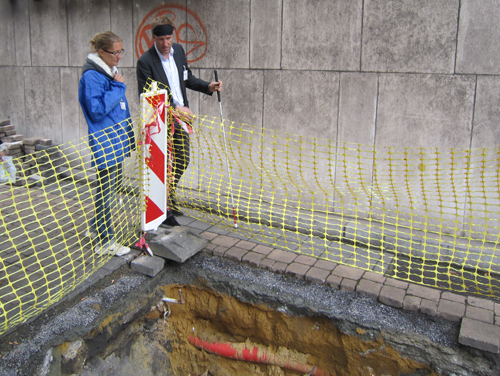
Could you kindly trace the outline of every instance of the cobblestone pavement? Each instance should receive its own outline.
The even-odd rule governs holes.
[[[277,273],[286,274],[312,283],[329,286],[333,289],[343,290],[366,295],[380,303],[400,309],[420,312],[425,315],[442,317],[453,322],[462,323],[458,341],[462,344],[493,353],[500,353],[500,303],[495,300],[477,295],[468,295],[442,290],[387,277],[382,274],[367,271],[306,255],[307,250],[297,251],[273,247],[253,238],[244,237],[217,224],[228,220],[212,218],[215,225],[189,217],[189,210],[185,210],[185,216],[177,217],[177,221],[209,241],[202,251],[212,255],[222,257]],[[94,273],[83,283],[65,297],[63,301],[73,298],[101,279],[120,267],[132,261],[140,251],[134,250],[124,257],[114,257]]]
[[[274,248],[256,240],[241,237],[237,234],[192,218],[188,216],[177,217],[179,223],[196,230],[209,242],[203,251],[213,255],[249,264],[258,268],[262,268],[278,273],[282,273],[314,283],[327,285],[332,288],[365,294],[373,299],[389,306],[406,310],[417,311],[430,316],[437,316],[461,324],[459,343],[494,353],[500,353],[500,302],[477,295],[460,294],[445,290],[441,290],[388,277],[381,274],[331,262],[285,249]]]

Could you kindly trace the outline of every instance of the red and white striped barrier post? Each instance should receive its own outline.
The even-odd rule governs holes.
[[[143,145],[141,145],[141,156],[143,176],[142,177],[142,186],[145,197],[146,206],[141,215],[141,230],[145,232],[157,229],[166,218],[167,211],[168,183],[168,177],[167,173],[168,163],[167,109],[168,105],[168,95],[166,90],[156,90],[156,83],[153,83],[153,87],[151,92],[141,94],[140,101],[141,118],[143,121],[142,130],[144,137]]]

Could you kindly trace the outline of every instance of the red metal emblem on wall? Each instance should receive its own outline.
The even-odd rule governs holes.
[[[185,49],[187,60],[190,63],[200,60],[205,55],[207,47],[207,35],[204,27],[197,15],[188,9],[180,5],[162,5],[147,14],[141,23],[137,31],[135,41],[135,47],[137,58],[138,58],[153,45],[151,23],[155,17],[166,14],[173,20],[176,28],[174,32],[174,42],[182,44]]]

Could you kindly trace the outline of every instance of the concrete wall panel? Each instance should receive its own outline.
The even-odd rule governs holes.
[[[61,85],[60,68],[31,67],[24,70],[25,79],[26,121],[26,137],[39,137],[52,139],[54,143],[63,143],[63,134],[61,120]]]
[[[363,46],[362,71],[392,72],[453,73],[456,43],[457,21],[459,0],[443,0],[438,3],[432,0],[405,0],[401,1],[369,0],[365,3],[363,27]]]
[[[127,88],[126,91],[126,95],[132,117],[137,117],[139,114],[139,100],[137,84],[136,73],[136,69],[131,67],[124,68],[119,65],[118,68],[121,73],[124,77]]]
[[[461,3],[457,50],[457,55],[456,72],[469,74],[473,73],[482,74],[500,74],[500,30],[498,26],[498,21],[500,18],[500,3],[496,0],[462,0]]]
[[[475,83],[475,76],[419,75],[409,75],[397,74],[395,75],[381,75],[380,80],[377,121],[376,142],[377,146],[407,146],[468,148],[470,143]]]
[[[203,68],[223,67],[227,69],[236,68],[249,68],[250,0],[220,0],[207,2],[203,0],[188,0],[187,7],[192,11],[197,14],[204,26],[207,34],[207,50],[204,57],[192,65],[196,67]]]
[[[308,72],[286,71],[266,71],[264,78],[265,82],[264,89],[264,127],[284,132],[289,132],[299,135],[332,139],[337,139],[337,119],[339,80],[339,74],[334,72]],[[310,90],[314,90],[315,95],[310,95]]]
[[[288,179],[296,179],[297,184],[308,184],[308,187],[296,187],[302,191],[317,191],[316,183],[317,178],[330,169],[330,161],[324,157],[330,151],[324,139],[336,139],[337,135],[338,94],[339,90],[339,74],[334,72],[272,71],[266,71],[264,77],[264,128],[268,129],[270,135],[275,131],[275,136],[264,136],[264,161],[269,164],[269,168],[277,169],[274,173],[282,176],[274,198],[286,198],[278,192],[287,192]],[[315,199],[315,209],[321,209],[325,203]],[[295,205],[294,200],[299,205],[299,199],[288,198],[287,205]],[[310,95],[307,88],[314,88],[316,95]],[[302,197],[304,203],[310,204],[313,196],[309,199]],[[292,161],[291,165],[286,164],[287,159]],[[315,143],[314,138],[322,139]],[[278,189],[280,184],[284,185]],[[315,159],[316,163],[312,164]]]
[[[374,140],[378,84],[378,79],[377,74],[341,73],[340,78],[339,120],[339,132],[338,139],[339,143],[345,142],[358,143],[366,145],[374,145]]]
[[[362,0],[319,1],[313,0],[304,1],[284,0],[283,13],[283,32],[282,69],[321,70],[359,70],[360,64],[361,28]]]
[[[251,2],[250,49],[250,68],[279,69],[281,60],[281,46],[282,0],[273,1],[263,0],[254,0]]]
[[[111,22],[111,30],[123,39],[123,48],[125,49],[125,53],[122,57],[120,64],[123,67],[134,67],[134,46],[135,30],[131,27],[133,18],[133,7],[132,0],[110,0]]]
[[[263,97],[263,72],[256,70],[225,70],[218,70],[219,79],[223,81],[223,90],[221,93],[221,101],[224,118],[239,123],[246,123],[260,128],[262,125],[262,119],[263,113],[262,109]],[[220,118],[220,110],[216,92],[211,96],[202,95],[200,102],[200,113]],[[213,80],[213,70],[204,70],[201,78],[207,81]]]
[[[463,173],[467,160],[466,156],[459,153],[455,155],[448,154],[448,148],[455,148],[459,151],[469,149],[470,143],[473,105],[475,89],[475,76],[425,75],[382,75],[380,81],[376,137],[377,151],[377,182],[384,194],[384,202],[376,199],[372,207],[374,213],[386,216],[387,221],[404,225],[418,225],[419,221],[412,220],[410,212],[419,217],[421,225],[432,231],[454,231],[456,216],[463,217],[466,199],[466,195],[462,188],[466,181]],[[448,174],[453,169],[455,174],[453,179]],[[425,216],[430,224],[422,222]]]
[[[371,159],[373,158],[378,82],[378,74],[340,73],[340,84],[338,146],[335,164],[335,207],[337,211],[343,210],[346,215],[366,216],[369,211],[369,197],[360,188],[357,195],[353,195],[352,188],[369,187],[372,182]]]
[[[16,65],[21,66],[31,66],[31,58],[29,18],[29,7],[28,0],[18,0],[20,1],[11,2],[13,8],[13,12],[15,35],[15,43],[16,49],[15,53],[16,57]]]
[[[44,1],[30,1],[30,32],[32,55],[32,66],[68,66],[68,23],[66,9],[66,0],[48,0]]]
[[[18,134],[26,134],[25,119],[25,104],[24,81],[23,67],[0,67],[0,77],[2,77],[2,81],[1,85],[2,91],[2,95],[0,95],[0,115],[3,117],[9,117]]]
[[[85,61],[86,57],[90,51],[90,46],[89,42],[96,33],[110,30],[110,6],[109,1],[82,0],[68,0],[68,20],[69,60],[69,65],[74,66],[82,66]]]
[[[16,63],[14,28],[14,5],[10,2],[3,2],[2,5],[2,10],[0,13],[0,51],[3,53],[0,53],[0,65],[15,65]]]
[[[87,133],[82,134],[80,131],[80,116],[83,117],[78,98],[78,87],[80,71],[80,68],[74,68],[66,67],[60,69],[61,81],[61,104],[62,134],[62,142],[67,142],[75,140],[86,135]]]
[[[479,76],[477,82],[477,90],[473,130],[472,144],[472,148],[489,147],[494,147],[500,144],[500,100],[500,77],[494,76]]]

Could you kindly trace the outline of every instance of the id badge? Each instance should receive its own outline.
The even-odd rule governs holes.
[[[126,110],[126,104],[124,100],[122,99],[121,98],[120,105],[120,106],[122,110]]]
[[[188,72],[186,68],[185,67],[184,65],[183,67],[183,79],[185,82],[188,78]]]

